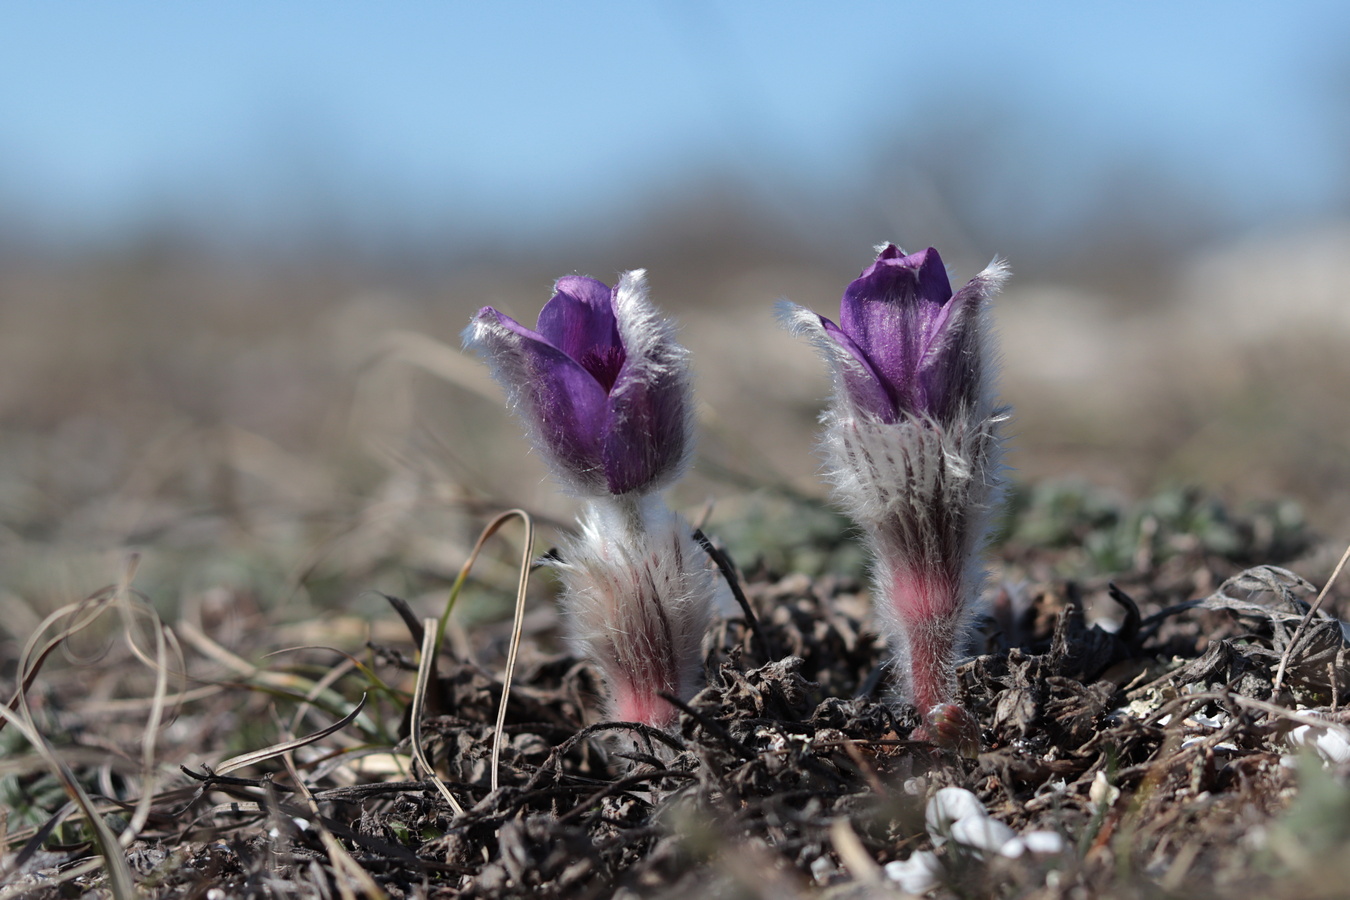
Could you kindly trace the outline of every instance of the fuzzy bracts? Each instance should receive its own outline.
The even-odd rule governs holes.
[[[830,367],[835,392],[824,415],[821,445],[836,502],[863,530],[873,557],[877,621],[888,642],[906,696],[925,718],[924,737],[945,738],[969,750],[968,717],[952,704],[955,694],[954,667],[964,634],[977,612],[983,573],[979,558],[987,533],[989,514],[1001,496],[1001,448],[999,430],[1007,411],[995,405],[987,304],[1006,276],[1006,268],[998,261],[953,295],[938,253],[930,249],[908,256],[892,245],[885,245],[874,263],[844,291],[839,325],[804,308],[785,304],[781,313],[787,327],[811,340]]]
[[[980,557],[990,512],[1000,495],[999,475],[1001,452],[997,431],[1001,413],[978,423],[959,423],[947,433],[920,419],[885,424],[865,415],[841,416],[837,408],[828,414],[822,444],[837,501],[863,529],[872,555],[876,620],[892,651],[894,666],[905,674],[907,697],[923,714],[954,697],[954,663],[970,625],[978,613],[983,574]]]
[[[716,580],[705,552],[693,541],[689,524],[653,496],[637,501],[600,499],[589,504],[580,522],[580,531],[564,548],[557,570],[565,585],[567,600],[564,609],[569,637],[577,653],[596,663],[610,688],[608,715],[612,720],[640,722],[668,729],[676,723],[679,711],[659,695],[666,694],[686,700],[695,693],[703,678],[702,638],[708,629]]]

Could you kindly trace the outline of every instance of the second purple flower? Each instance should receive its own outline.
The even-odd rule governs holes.
[[[930,248],[908,256],[889,243],[843,294],[838,324],[809,310],[787,304],[783,311],[788,325],[811,339],[828,363],[835,382],[834,398],[824,415],[823,449],[836,500],[864,531],[872,554],[878,624],[888,640],[905,696],[924,720],[915,735],[973,753],[980,737],[973,718],[956,704],[955,664],[978,606],[983,573],[979,557],[1001,488],[1001,424],[1007,412],[996,404],[992,390],[993,358],[987,333],[987,304],[1007,274],[1004,265],[996,262],[954,294],[938,252]]]

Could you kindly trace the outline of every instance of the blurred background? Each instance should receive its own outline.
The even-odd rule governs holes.
[[[1343,2],[1041,3],[786,3],[680,0],[646,3],[113,3],[7,5],[0,20],[0,599],[11,634],[26,634],[44,609],[115,579],[127,547],[143,551],[141,584],[164,603],[248,598],[303,614],[315,605],[371,603],[369,589],[417,595],[452,578],[485,517],[515,504],[565,524],[574,504],[554,491],[479,363],[457,349],[474,309],[490,303],[531,325],[556,276],[648,268],[656,302],[679,319],[698,374],[703,455],[677,503],[731,532],[755,520],[765,541],[784,538],[775,498],[820,498],[812,432],[829,383],[812,351],[777,328],[771,308],[782,297],[834,316],[840,294],[882,241],[939,248],[959,284],[1001,254],[1015,273],[997,307],[1015,479],[1025,485],[1072,477],[1126,499],[1191,484],[1233,503],[1296,500],[1319,533],[1343,542],[1350,529],[1350,6]]]

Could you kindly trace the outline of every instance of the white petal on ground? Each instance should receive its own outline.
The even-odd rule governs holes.
[[[1089,789],[1089,797],[1096,805],[1110,806],[1120,797],[1120,789],[1111,785],[1108,780],[1104,771],[1099,770],[1096,775],[1092,784]]]
[[[951,825],[950,837],[958,843],[979,850],[990,852],[998,852],[1003,846],[1016,839],[1016,835],[1008,825],[987,816],[971,816],[962,817]]]
[[[1350,742],[1342,729],[1330,729],[1315,739],[1315,744],[1319,752],[1328,760],[1335,763],[1339,763],[1350,760]]]
[[[936,854],[930,851],[916,851],[908,859],[889,862],[884,867],[884,873],[890,880],[897,883],[903,892],[915,894],[921,894],[931,889],[939,884],[942,870]]]
[[[1320,728],[1301,724],[1289,733],[1288,740],[1293,747],[1312,749],[1327,762],[1340,763],[1350,760],[1350,742],[1344,729],[1332,727]]]
[[[951,833],[952,827],[957,821],[969,817],[987,818],[987,813],[983,805],[972,792],[959,787],[945,787],[936,792],[926,805],[926,827],[935,844],[940,846]]]
[[[1227,722],[1229,718],[1226,713],[1221,712],[1213,717],[1207,716],[1201,713],[1194,713],[1186,719],[1186,723],[1205,727],[1213,729],[1217,729],[1224,726]]]
[[[1037,854],[1057,854],[1064,850],[1064,838],[1059,832],[1044,830],[1034,830],[1021,835],[1020,840],[1028,851]]]
[[[1045,830],[1038,830],[1025,833],[1004,844],[998,851],[1000,855],[1009,858],[1018,858],[1027,853],[1038,855],[1052,855],[1061,853],[1064,848],[1064,841],[1061,833]]]

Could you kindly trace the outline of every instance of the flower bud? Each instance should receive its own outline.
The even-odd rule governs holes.
[[[674,325],[658,315],[647,299],[644,271],[625,273],[613,290],[593,279],[570,275],[558,280],[554,295],[542,309],[535,332],[489,306],[480,310],[464,334],[464,342],[485,357],[559,481],[576,494],[589,497],[653,492],[676,480],[687,467],[693,446],[687,351],[674,341]]]

